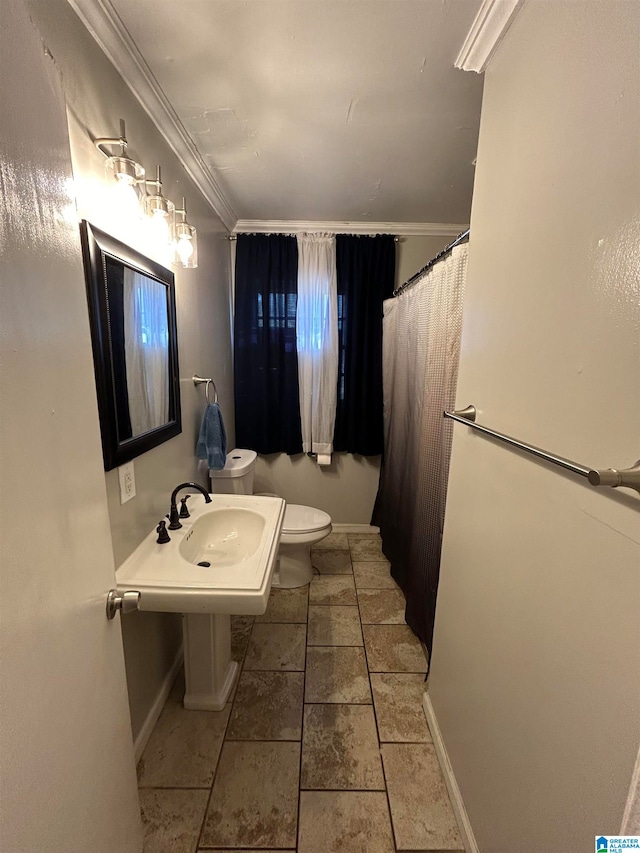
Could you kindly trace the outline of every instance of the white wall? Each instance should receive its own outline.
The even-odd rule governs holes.
[[[640,567],[638,514],[640,498],[635,492],[593,489],[583,480],[455,425],[429,695],[482,853],[525,853],[544,849],[572,853],[593,849],[594,835],[618,833],[638,747],[640,651]],[[640,198],[638,155],[640,131],[638,42],[640,7],[636,2],[527,2],[486,72],[474,200],[457,405],[476,404],[479,422],[577,461],[599,467],[625,467],[637,459],[640,411],[638,202]]]
[[[66,115],[59,76],[28,16],[22,0],[4,0],[0,9],[0,78],[3,82],[0,109],[0,398],[0,649],[2,686],[0,708],[0,849],[9,853],[139,853],[143,845],[132,750],[120,622],[106,620],[106,595],[115,580],[94,384],[83,269],[78,228],[66,219],[71,166]]]
[[[164,194],[176,202],[186,195],[190,220],[198,228],[199,266],[196,270],[176,270],[176,292],[183,433],[135,460],[136,498],[120,506],[117,470],[105,474],[115,564],[119,565],[166,512],[173,487],[182,481],[194,479],[207,484],[196,468],[195,443],[204,406],[203,390],[194,388],[190,378],[195,373],[214,377],[229,436],[234,435],[230,308],[229,243],[226,230],[190,180],[177,159],[110,62],[105,57],[65,0],[26,0],[30,14],[61,71],[67,106],[75,184],[80,197],[81,215],[138,249],[146,251],[139,234],[122,224],[107,207],[102,196],[104,161],[90,138],[118,135],[120,118],[125,119],[130,155],[141,162],[149,173],[154,173],[156,164],[161,164]],[[167,614],[137,613],[125,617],[122,621],[133,732],[137,735],[181,643],[181,617]]]
[[[430,236],[426,235],[402,237],[396,243],[396,268],[395,287],[400,286],[417,272],[455,238],[457,234]]]
[[[275,454],[258,457],[254,488],[255,492],[273,492],[283,497],[290,503],[312,506],[323,510],[330,514],[334,523],[360,524],[370,524],[374,501],[377,493],[380,463],[380,457],[366,457],[343,453],[333,453],[331,466],[320,466],[311,458],[303,454],[290,457],[285,454]]]

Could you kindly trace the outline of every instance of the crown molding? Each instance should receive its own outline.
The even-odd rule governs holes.
[[[254,220],[242,219],[237,221],[233,233],[285,233],[290,234],[310,231],[315,232],[321,231],[335,234],[342,233],[359,235],[384,234],[390,234],[400,236],[441,236],[456,235],[468,228],[468,224],[432,223],[398,222],[382,222],[279,220]]]
[[[499,44],[518,13],[522,7],[524,0],[483,0],[479,10],[455,62],[455,67],[465,71],[484,72]]]
[[[141,105],[154,123],[206,200],[229,230],[233,230],[237,217],[160,86],[117,13],[110,0],[67,0],[89,32],[118,71]]]

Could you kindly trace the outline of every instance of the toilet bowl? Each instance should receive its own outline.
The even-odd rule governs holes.
[[[278,560],[272,586],[283,588],[293,588],[308,584],[314,575],[311,561],[311,547],[331,533],[332,525],[330,516],[321,510],[296,504],[286,504],[278,555]]]
[[[311,507],[294,504],[287,504],[285,511],[276,567],[272,582],[272,588],[293,588],[303,586],[309,583],[314,575],[311,563],[311,547],[331,533],[332,525],[330,516],[325,512]],[[222,470],[209,470],[212,493],[241,494],[252,494],[257,453],[251,450],[235,449],[227,453],[227,462]]]

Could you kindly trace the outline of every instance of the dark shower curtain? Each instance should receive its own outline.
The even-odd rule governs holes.
[[[424,643],[431,655],[437,593],[449,462],[452,438],[452,422],[443,418],[443,410],[455,408],[456,389],[462,321],[462,304],[468,247],[462,244],[398,297],[386,302],[383,329],[384,457],[373,522],[380,526],[384,553],[391,564],[391,574],[403,590],[406,600],[406,622]]]

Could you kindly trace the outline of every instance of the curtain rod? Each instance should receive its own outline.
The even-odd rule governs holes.
[[[442,250],[420,270],[399,287],[393,291],[393,297],[400,295],[404,290],[430,270],[434,265],[445,257],[450,251],[469,237],[470,229],[467,229],[460,234],[448,245]]]
[[[297,234],[303,232],[239,232],[243,234],[249,233],[253,235],[258,234],[277,234],[287,236],[296,236]],[[350,236],[363,236],[370,237],[381,236],[377,233],[375,234],[369,234],[347,235]],[[231,234],[226,238],[230,241],[237,241],[237,234]],[[400,242],[405,238],[398,236],[394,236],[394,242]],[[336,236],[339,234],[336,231]]]

